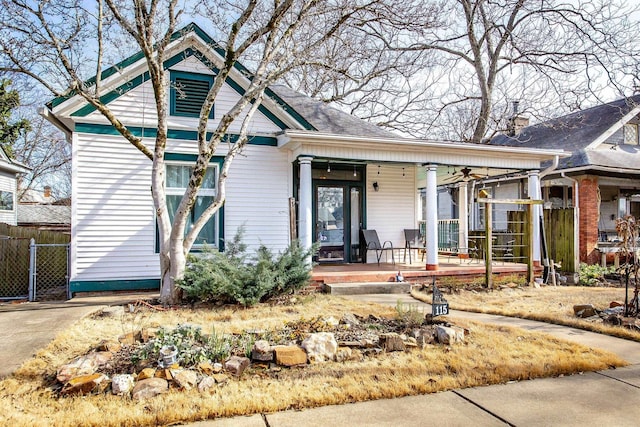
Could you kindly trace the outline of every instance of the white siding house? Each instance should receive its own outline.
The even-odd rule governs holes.
[[[510,149],[508,162],[491,147],[404,139],[282,86],[271,86],[250,125],[250,141],[242,155],[233,160],[227,183],[227,197],[223,208],[200,235],[207,244],[224,250],[224,240],[233,237],[241,225],[245,230],[245,243],[254,249],[263,244],[276,251],[286,248],[295,232],[306,247],[318,240],[322,246],[318,262],[363,262],[359,239],[360,228],[376,228],[381,240],[391,240],[399,249],[404,246],[402,229],[417,228],[419,210],[419,172],[427,165],[459,164],[537,169],[542,161],[559,154],[554,151]],[[79,97],[71,95],[51,101],[42,113],[69,135],[73,148],[71,291],[154,288],[159,285],[156,220],[150,192],[151,162],[121,136],[102,116]],[[138,54],[105,71],[102,81],[109,107],[130,130],[151,146],[155,136],[156,111],[150,84],[143,77],[146,70],[144,58]],[[213,76],[211,65],[224,61],[212,47],[213,41],[200,29],[192,24],[178,32],[167,53],[166,72],[176,86],[188,81],[184,91],[194,93]],[[168,144],[166,152],[168,205],[181,195],[184,177],[197,152],[195,135],[197,120],[188,113],[200,108],[184,100],[171,88]],[[247,75],[235,69],[216,101],[210,125],[212,130],[248,84]],[[211,160],[211,177],[215,178],[218,166],[227,152],[223,143]],[[291,230],[290,198],[296,199],[296,230]],[[216,190],[205,185],[199,195],[203,204]],[[239,131],[237,120],[228,132],[232,135]],[[437,182],[427,180],[427,186],[435,186]]]
[[[17,176],[21,173],[29,173],[29,168],[9,158],[0,146],[0,223],[5,223],[11,225],[17,225]]]

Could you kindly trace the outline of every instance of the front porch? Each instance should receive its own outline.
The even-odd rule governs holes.
[[[394,266],[391,262],[376,264],[377,263],[328,264],[316,265],[313,269],[311,282],[313,287],[322,289],[325,284],[350,283],[395,282],[397,273],[400,271],[405,281],[413,283],[431,283],[433,277],[440,279],[448,276],[453,280],[472,280],[476,278],[484,278],[485,272],[485,265],[483,260],[473,259],[461,259],[454,256],[438,255],[438,270],[426,270],[423,262],[406,263],[397,261]],[[527,264],[503,262],[495,262],[492,266],[492,273],[500,275],[519,275],[527,277]]]

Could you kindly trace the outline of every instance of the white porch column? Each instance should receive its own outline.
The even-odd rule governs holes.
[[[437,198],[437,165],[429,164],[425,165],[426,171],[426,230],[425,234],[426,242],[426,270],[438,270],[438,231]]]
[[[460,182],[458,185],[458,219],[459,223],[458,240],[459,254],[463,257],[467,257],[468,251],[468,230],[469,226],[468,203],[468,190],[467,182]]]
[[[534,265],[540,265],[541,261],[541,246],[540,223],[540,218],[542,215],[542,205],[533,205],[533,234],[532,238],[533,240],[533,259]],[[530,199],[538,200],[542,200],[539,174],[539,170],[533,170],[528,173],[528,194]]]
[[[312,170],[311,165],[312,157],[300,157],[298,160],[300,165],[299,178],[300,176],[299,203],[299,240],[302,247],[306,250],[310,249],[312,245],[312,186]]]

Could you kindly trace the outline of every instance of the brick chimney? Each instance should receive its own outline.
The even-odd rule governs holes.
[[[529,118],[523,116],[519,114],[519,101],[512,101],[513,111],[513,116],[509,119],[508,132],[508,136],[517,136],[521,131],[525,127],[529,126]]]
[[[43,196],[46,198],[50,198],[51,196],[51,187],[49,186],[45,186],[44,189]]]

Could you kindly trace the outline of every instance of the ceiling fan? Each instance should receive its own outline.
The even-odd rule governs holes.
[[[485,175],[474,174],[470,168],[464,167],[457,173],[455,169],[451,176],[445,179],[445,181],[453,182],[456,181],[461,180],[466,182],[472,179],[480,179],[485,178]]]

